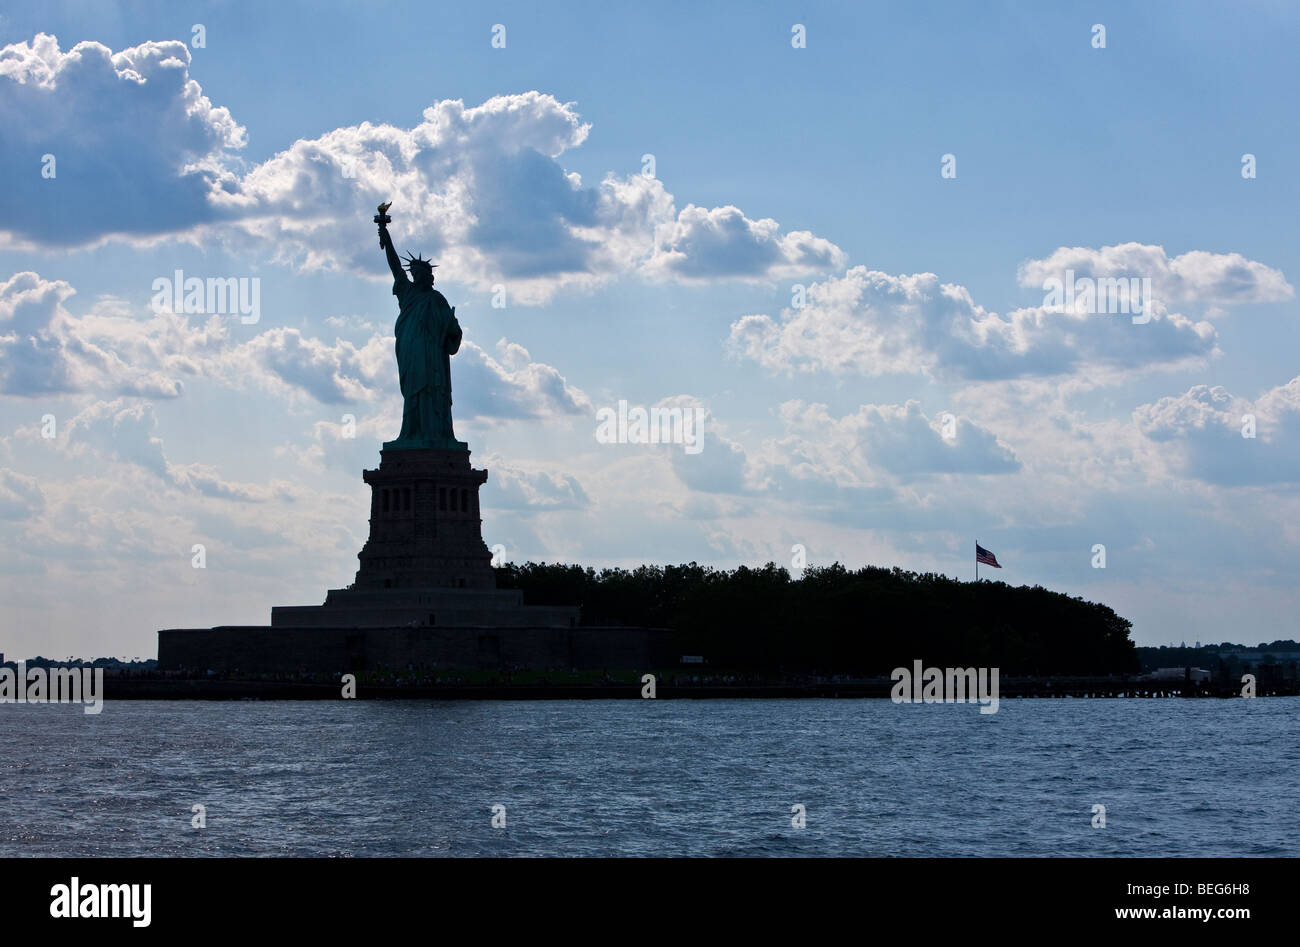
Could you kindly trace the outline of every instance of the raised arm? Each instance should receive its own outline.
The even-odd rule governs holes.
[[[392,241],[385,223],[379,223],[379,232],[381,244],[385,251],[388,263],[395,280],[405,280],[406,276],[400,259],[393,246]]]

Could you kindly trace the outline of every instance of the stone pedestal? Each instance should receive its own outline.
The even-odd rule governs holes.
[[[471,468],[468,450],[382,450],[379,469],[363,471],[363,478],[372,490],[369,539],[359,554],[360,565],[353,587],[358,590],[399,589],[496,589],[490,553],[482,538],[478,490],[487,479],[487,471]]]
[[[387,628],[432,627],[569,628],[577,626],[580,609],[575,606],[524,606],[519,590],[497,590],[490,552],[482,538],[478,490],[487,479],[487,471],[471,468],[468,450],[432,449],[385,449],[378,469],[363,471],[363,478],[372,488],[369,538],[358,555],[361,564],[352,587],[330,590],[322,606],[274,606],[270,623],[276,628]]]
[[[525,606],[520,590],[497,589],[490,553],[482,537],[478,494],[488,472],[471,468],[468,449],[383,449],[379,468],[362,473],[372,490],[369,538],[358,555],[361,564],[351,587],[329,591],[323,605],[272,607],[271,625],[159,631],[159,668],[219,673],[333,673],[381,669],[469,670],[506,669],[643,669],[667,666],[672,658],[667,630],[629,627],[586,627],[579,624],[580,606]]]

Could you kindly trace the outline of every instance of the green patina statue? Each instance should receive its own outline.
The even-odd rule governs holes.
[[[456,439],[452,427],[451,404],[450,356],[458,351],[463,334],[452,308],[441,293],[433,288],[433,264],[417,256],[408,258],[409,280],[400,257],[394,249],[387,227],[391,219],[386,212],[391,202],[379,206],[375,221],[378,225],[380,245],[385,251],[394,279],[393,293],[397,297],[400,309],[395,330],[400,389],[404,400],[402,424],[398,439],[383,443],[384,450],[429,449],[467,450],[468,444]]]

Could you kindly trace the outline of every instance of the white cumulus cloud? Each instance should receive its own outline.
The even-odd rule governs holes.
[[[1027,261],[1019,267],[1018,278],[1022,286],[1040,288],[1049,279],[1064,280],[1068,269],[1076,278],[1150,278],[1153,296],[1167,304],[1201,304],[1214,305],[1277,302],[1294,298],[1294,290],[1281,271],[1235,253],[1218,253],[1196,250],[1169,257],[1163,247],[1131,242],[1102,248],[1062,247],[1046,258]]]
[[[1196,385],[1184,393],[1139,406],[1133,414],[1135,424],[1142,433],[1168,454],[1171,468],[1184,476],[1223,486],[1300,483],[1300,376],[1251,400],[1231,394],[1221,386]]]
[[[783,233],[771,218],[751,219],[734,207],[676,209],[672,196],[659,179],[636,172],[621,176],[610,172],[591,185],[560,163],[565,153],[582,145],[590,130],[573,105],[536,90],[492,97],[478,106],[451,99],[434,102],[410,128],[368,123],[326,130],[315,138],[297,140],[258,165],[241,158],[247,135],[227,109],[213,105],[190,73],[190,54],[182,41],[150,42],[115,53],[99,43],[81,43],[65,53],[48,33],[0,49],[0,170],[9,180],[39,173],[30,156],[51,153],[57,161],[50,194],[66,212],[34,213],[21,188],[0,191],[0,246],[89,246],[111,238],[149,243],[166,234],[200,243],[216,238],[236,252],[309,270],[337,270],[379,277],[386,272],[370,220],[378,202],[392,200],[392,232],[398,248],[434,257],[458,281],[487,291],[501,284],[516,303],[543,303],[563,287],[588,288],[625,276],[667,276],[686,281],[721,279],[765,281],[844,265],[844,255],[835,245],[808,232]]]
[[[766,314],[746,315],[731,325],[729,350],[775,371],[873,375],[917,373],[940,379],[979,380],[1070,374],[1088,365],[1128,370],[1205,358],[1215,352],[1216,334],[1209,322],[1193,321],[1156,303],[1146,324],[1132,324],[1130,316],[1054,311],[1041,307],[1016,309],[1004,317],[975,303],[965,286],[941,282],[934,273],[894,276],[860,266],[809,287],[803,307],[784,309],[776,319]]]

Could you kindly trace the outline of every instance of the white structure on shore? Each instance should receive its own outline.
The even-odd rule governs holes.
[[[1159,668],[1143,676],[1145,680],[1160,681],[1182,681],[1190,679],[1192,683],[1209,682],[1211,675],[1208,670],[1197,668],[1175,667]]]

